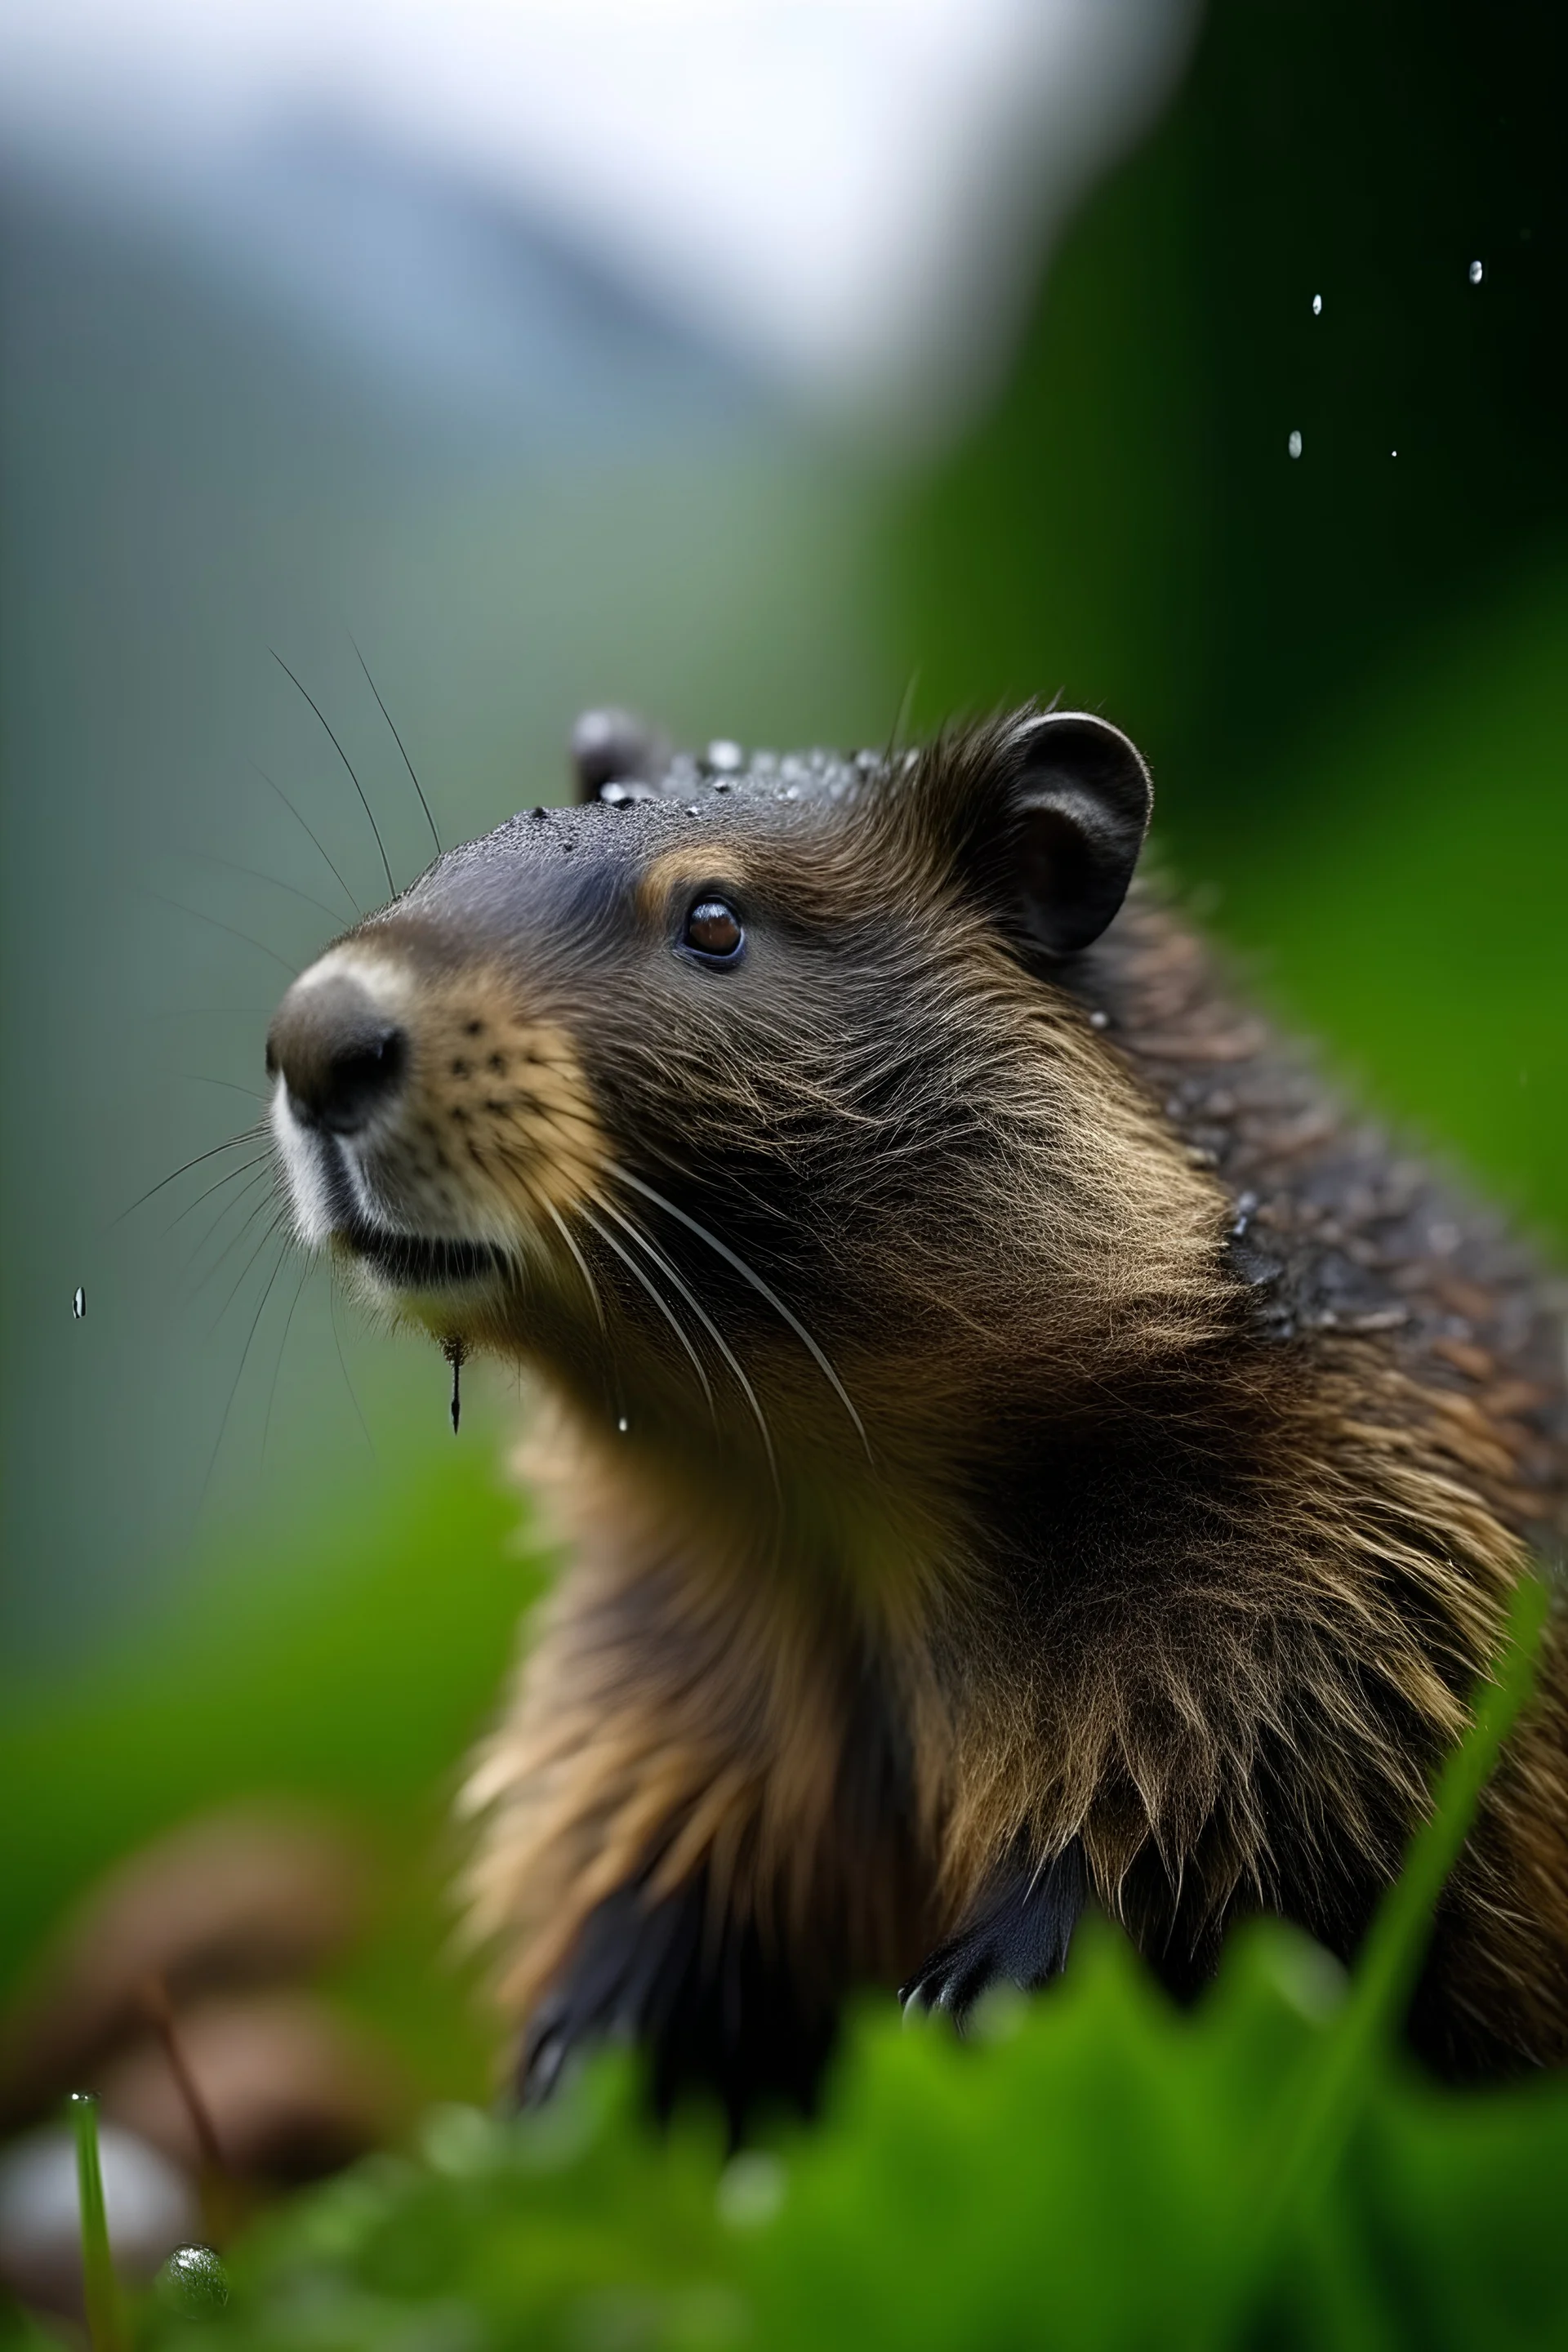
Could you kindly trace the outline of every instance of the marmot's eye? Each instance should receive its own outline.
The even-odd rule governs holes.
[[[682,944],[707,961],[728,964],[737,959],[744,944],[744,931],[736,915],[728,904],[719,898],[704,898],[696,903],[687,915]]]

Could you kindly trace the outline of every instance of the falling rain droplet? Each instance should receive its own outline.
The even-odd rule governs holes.
[[[1316,317],[1321,316],[1323,309],[1323,300],[1321,293],[1317,293],[1312,297],[1311,305],[1312,314]]]
[[[1300,429],[1291,429],[1288,438],[1288,452],[1290,458],[1294,460],[1301,457],[1303,447],[1303,437]]]
[[[1483,263],[1479,258],[1471,261],[1468,268],[1468,281],[1473,286],[1478,286],[1483,281],[1484,274]]]
[[[78,1286],[74,1292],[72,1305],[73,1318],[79,1320],[85,1318],[86,1309],[85,1287]]]
[[[629,1425],[627,1416],[622,1415],[617,1420],[617,1430],[619,1433],[626,1434]]]

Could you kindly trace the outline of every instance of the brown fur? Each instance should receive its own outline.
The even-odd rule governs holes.
[[[554,1442],[534,1456],[574,1556],[471,1780],[473,1927],[499,1953],[501,1999],[521,2025],[569,1979],[600,1906],[629,1887],[646,1912],[696,1887],[714,1939],[740,1921],[824,2004],[859,1979],[895,1985],[1016,1866],[1081,1853],[1091,1890],[1181,1990],[1200,1981],[1238,1910],[1279,1907],[1350,1954],[1493,1656],[1510,1583],[1562,1535],[1565,1463],[1561,1332],[1531,1262],[1344,1110],[1230,993],[1192,932],[1147,888],[1085,952],[1045,965],[1011,928],[994,806],[1016,741],[1013,721],[938,743],[918,762],[813,771],[801,793],[676,780],[667,803],[586,815],[561,866],[529,836],[531,931],[501,944],[476,914],[517,830],[466,853],[356,937],[413,971],[439,941],[438,1000],[493,1002],[553,1041],[523,1146],[480,1150],[474,1174],[503,1200],[484,1227],[511,1275],[479,1299],[416,1304],[423,1319],[533,1365],[553,1394]],[[1447,1895],[1416,2021],[1425,2046],[1458,2072],[1568,2057],[1568,1670],[1554,1630],[1539,1689]],[[683,900],[710,887],[744,903],[777,984],[686,977],[666,952]]]

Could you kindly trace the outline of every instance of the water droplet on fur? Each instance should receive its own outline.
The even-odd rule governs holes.
[[[1291,459],[1298,459],[1301,457],[1303,449],[1303,436],[1300,429],[1291,429],[1288,438],[1288,453]]]
[[[79,1320],[85,1318],[86,1309],[85,1287],[78,1286],[73,1293],[72,1310],[74,1318]]]
[[[709,743],[706,754],[706,763],[709,768],[721,773],[736,773],[744,767],[744,752],[740,745],[727,739],[720,739]]]
[[[468,1352],[467,1342],[459,1337],[452,1337],[442,1342],[442,1352],[452,1370],[452,1383],[449,1408],[451,1425],[455,1436],[459,1432],[461,1406],[460,1371]]]
[[[618,1417],[616,1425],[618,1433],[624,1434],[627,1433],[629,1425],[627,1417],[624,1414]]]
[[[1322,296],[1319,293],[1312,296],[1311,308],[1314,317],[1321,316],[1323,309]]]
[[[1468,281],[1473,286],[1478,286],[1483,281],[1484,274],[1483,263],[1479,258],[1471,261],[1468,268]]]
[[[539,822],[546,820],[550,813],[548,809],[542,805],[537,805],[530,810],[529,814],[532,821]]]

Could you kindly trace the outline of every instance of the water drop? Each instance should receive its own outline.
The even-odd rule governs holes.
[[[467,1343],[462,1338],[454,1336],[442,1342],[442,1351],[452,1370],[452,1383],[449,1410],[452,1429],[455,1435],[459,1432],[461,1405],[460,1388],[460,1370],[468,1352]]]
[[[73,1318],[78,1319],[84,1319],[86,1312],[85,1288],[79,1285],[74,1291],[72,1305]]]
[[[222,2310],[228,2302],[228,2284],[222,2262],[212,2248],[200,2245],[182,2246],[167,2257],[157,2281],[163,2299],[181,2312],[196,2315]]]
[[[727,739],[721,739],[709,743],[706,754],[706,765],[711,770],[723,773],[736,773],[744,767],[744,752],[740,745]]]
[[[1303,437],[1300,429],[1292,429],[1288,437],[1288,453],[1291,459],[1298,459],[1301,457],[1303,449]]]
[[[627,1417],[624,1414],[618,1417],[616,1425],[618,1433],[624,1434],[627,1433],[629,1425]]]
[[[1319,293],[1312,296],[1311,308],[1314,317],[1321,316],[1323,309],[1322,296]]]
[[[1468,281],[1473,286],[1478,286],[1482,282],[1484,275],[1483,264],[1479,258],[1471,261],[1468,268]]]
[[[1101,1031],[1109,1027],[1109,1015],[1105,1011],[1097,1008],[1089,1013],[1089,1024],[1092,1028]]]

